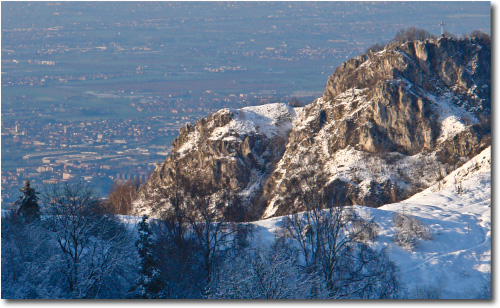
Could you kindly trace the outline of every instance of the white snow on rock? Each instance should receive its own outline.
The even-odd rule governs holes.
[[[459,133],[465,129],[465,125],[464,124],[460,119],[455,116],[449,116],[442,121],[441,126],[441,134],[439,138],[438,137],[438,142],[441,142]]]
[[[232,111],[235,116],[228,125],[216,128],[209,139],[213,140],[233,138],[232,134],[245,135],[255,133],[263,135],[269,138],[272,138],[277,136],[286,137],[287,133],[292,129],[292,122],[296,115],[295,108],[283,103],[275,103],[248,107]],[[224,112],[228,112],[227,108]]]
[[[441,134],[437,141],[441,142],[459,133],[465,129],[468,124],[474,124],[479,122],[477,118],[473,114],[462,108],[452,103],[452,93],[446,93],[439,97],[426,92],[425,93],[426,98],[433,102],[433,108],[438,116],[441,123]]]
[[[200,139],[200,133],[195,128],[195,130],[191,135],[190,133],[190,137],[187,142],[184,143],[177,151],[177,153],[185,153],[186,151],[197,150],[198,146],[198,143]]]
[[[218,114],[233,113],[234,117],[227,125],[220,127],[216,127],[209,138],[209,140],[236,141],[240,140],[239,136],[243,136],[251,134],[258,134],[266,136],[268,138],[281,137],[286,138],[293,126],[292,122],[302,110],[302,108],[294,108],[287,104],[283,103],[273,103],[256,106],[247,107],[235,110],[226,109],[222,109],[217,112]],[[186,142],[183,143],[175,152],[179,154],[183,157],[187,152],[199,150],[198,149],[201,136],[195,125],[195,131],[190,133]]]

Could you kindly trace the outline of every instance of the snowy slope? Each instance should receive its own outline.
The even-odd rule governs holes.
[[[432,187],[402,202],[383,206],[378,209],[364,209],[374,216],[382,231],[378,245],[388,247],[392,258],[400,267],[403,280],[408,286],[431,285],[442,289],[442,298],[471,298],[476,296],[477,287],[483,284],[483,278],[491,271],[491,176],[490,147],[468,163],[454,172],[444,179],[440,190],[436,189],[438,185]],[[412,214],[430,228],[433,236],[432,240],[424,242],[412,254],[396,246],[390,241],[395,231],[391,223],[391,217],[394,212],[402,212],[403,208],[407,214]],[[451,184],[460,175],[463,192],[458,192],[456,186]],[[472,166],[479,166],[476,170],[470,171]]]
[[[233,136],[227,136],[229,132],[234,132],[240,135],[247,135],[252,133],[256,133],[264,135],[269,138],[272,138],[276,136],[286,137],[286,135],[292,128],[292,121],[296,114],[295,109],[301,109],[299,108],[294,108],[289,105],[281,103],[275,103],[271,104],[267,104],[242,108],[237,110],[230,110],[236,115],[233,119],[227,126],[219,127],[214,130],[210,139],[215,140],[225,137],[225,138],[229,138]]]
[[[460,188],[466,189],[467,185],[462,181],[470,179],[473,175],[484,176],[490,178],[491,168],[491,146],[490,146],[459,168],[451,173],[442,180],[423,191],[409,198],[408,200],[419,199],[423,197],[447,188],[451,187],[457,190]]]
[[[476,298],[480,286],[484,285],[485,279],[491,270],[491,149],[488,148],[441,181],[441,185],[437,184],[418,194],[402,202],[385,205],[379,208],[357,207],[365,217],[372,217],[380,227],[380,232],[375,244],[378,249],[387,248],[390,258],[399,266],[402,282],[410,293],[417,288],[434,288],[440,291],[440,298]],[[414,216],[430,229],[433,239],[420,242],[418,247],[412,251],[408,251],[394,244],[393,237],[396,231],[391,219],[396,212]],[[256,222],[257,238],[260,243],[273,241],[275,233],[280,232],[279,223],[283,218],[277,217]],[[455,184],[455,180],[463,185],[460,191]]]

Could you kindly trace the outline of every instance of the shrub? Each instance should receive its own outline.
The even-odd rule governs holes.
[[[401,43],[407,41],[423,40],[432,38],[436,38],[434,35],[430,34],[427,30],[414,27],[410,27],[406,29],[404,28],[403,28],[398,31],[395,36],[392,40],[391,42],[397,43]]]
[[[293,107],[303,107],[305,104],[299,100],[299,99],[295,97],[292,97],[288,99],[288,104]]]
[[[486,33],[479,30],[473,30],[468,36],[471,40],[475,40],[474,39],[478,41],[484,45],[490,44],[491,42],[491,36]]]
[[[413,290],[408,296],[409,299],[439,299],[441,298],[442,288],[439,287],[434,285],[419,285],[421,286],[416,286]]]
[[[398,245],[402,247],[407,250],[412,250],[418,246],[419,239],[428,240],[432,239],[432,236],[427,226],[426,226],[420,221],[416,219],[411,215],[410,216],[398,213],[393,215],[393,224],[397,229],[396,233],[394,237],[394,242]]]
[[[105,206],[107,210],[114,214],[130,215],[132,211],[132,202],[138,197],[140,188],[140,183],[136,181],[127,181],[125,182],[115,182],[112,187],[108,198],[106,201]]]
[[[455,186],[455,190],[457,194],[462,195],[464,193],[464,189],[461,181]]]
[[[376,53],[376,52],[384,50],[385,47],[386,46],[379,43],[375,43],[366,49],[365,53],[370,53],[368,52]]]

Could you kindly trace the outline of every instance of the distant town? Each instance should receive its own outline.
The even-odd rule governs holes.
[[[1,84],[2,88],[1,131],[1,194],[2,208],[10,207],[17,198],[24,181],[28,179],[39,189],[55,184],[83,181],[91,183],[102,197],[106,196],[115,181],[145,181],[156,165],[167,157],[172,143],[180,128],[222,108],[236,108],[273,102],[293,102],[303,105],[322,95],[324,85],[329,75],[345,60],[362,53],[373,44],[388,42],[402,25],[414,25],[438,34],[440,20],[445,20],[449,31],[460,34],[476,29],[489,32],[489,4],[465,2],[459,5],[451,2],[397,2],[390,6],[380,2],[277,2],[271,3],[225,2],[219,3],[179,2],[2,2]],[[431,5],[436,14],[421,21],[418,12],[428,12]]]
[[[2,120],[2,156],[8,156],[12,159],[2,162],[2,201],[14,202],[18,195],[18,189],[27,178],[34,184],[47,185],[66,182],[85,181],[98,185],[100,194],[105,196],[114,182],[131,181],[145,182],[157,163],[162,162],[170,152],[170,144],[178,134],[180,128],[220,109],[212,107],[195,107],[177,108],[174,104],[162,103],[152,98],[146,98],[128,105],[138,112],[164,114],[169,115],[148,116],[129,119],[108,119],[92,121],[70,121],[62,123],[45,123],[40,127],[40,123],[18,120],[8,123]],[[231,95],[212,101],[212,105],[219,106],[232,105],[241,107],[280,100],[273,94],[266,95],[260,94],[242,95]],[[58,112],[68,107],[62,104],[50,107],[53,112]],[[42,113],[34,108],[30,110],[42,117],[51,113],[48,109]],[[13,110],[3,110],[3,113],[18,118]]]

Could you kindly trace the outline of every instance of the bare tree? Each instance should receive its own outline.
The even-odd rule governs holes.
[[[61,297],[64,293],[61,287],[62,278],[58,271],[53,269],[58,253],[57,248],[51,240],[50,234],[41,225],[39,219],[29,223],[14,211],[7,214],[2,214],[1,229],[1,241],[2,245],[1,262],[2,274],[1,276],[2,284],[2,299],[32,299],[55,298]]]
[[[112,216],[103,214],[101,205],[94,195],[93,190],[82,183],[72,186],[67,184],[61,187],[56,185],[44,192],[44,199],[47,210],[45,223],[61,251],[61,257],[59,271],[63,274],[66,280],[71,298],[87,298],[117,296],[117,288],[124,288],[120,283],[128,280],[126,276],[130,274],[130,265],[126,263],[131,256],[129,252],[134,251],[130,244],[130,239],[125,228],[118,223]]]
[[[201,298],[202,296],[198,281],[203,280],[203,275],[200,274],[200,267],[198,264],[199,260],[195,256],[198,251],[197,244],[188,231],[189,226],[184,224],[182,233],[178,233],[179,228],[175,221],[169,221],[159,220],[150,223],[153,231],[155,240],[153,252],[157,258],[162,280],[166,282],[166,287],[163,292],[166,298],[180,299]]]
[[[403,298],[412,299],[425,299],[430,300],[441,299],[443,290],[442,286],[437,285],[433,284],[422,284],[416,286],[410,290],[406,292],[403,296]]]
[[[303,104],[297,97],[290,97],[287,101],[290,106],[295,107],[302,107],[304,106],[304,102]]]
[[[155,242],[155,255],[159,261],[158,265],[161,271],[162,279],[166,282],[168,286],[164,293],[167,298],[201,298],[201,293],[200,288],[196,283],[200,278],[198,261],[195,257],[197,251],[199,251],[197,241],[193,238],[187,213],[187,205],[188,199],[186,182],[179,176],[175,176],[169,186],[167,190],[163,191],[161,199],[167,201],[169,205],[166,209],[156,215],[161,219],[151,222],[151,228],[154,234]]]
[[[228,250],[233,248],[235,239],[234,235],[236,232],[235,224],[227,221],[225,213],[228,203],[224,200],[228,200],[228,196],[222,196],[223,192],[217,192],[210,190],[208,185],[204,185],[204,180],[198,179],[196,187],[191,187],[191,203],[193,211],[189,212],[187,216],[189,221],[193,238],[197,242],[198,251],[197,255],[199,263],[205,274],[204,296],[210,295],[210,287],[214,273],[218,265]]]
[[[432,239],[432,235],[428,227],[424,225],[421,221],[416,219],[413,215],[408,215],[399,213],[395,213],[392,220],[394,225],[396,228],[396,233],[394,236],[394,242],[405,249],[411,251],[418,246],[419,240],[428,240]]]
[[[482,31],[478,30],[474,30],[467,36],[470,37],[472,39],[478,40],[480,42],[484,45],[491,44],[491,36],[486,33]]]
[[[387,297],[394,293],[397,289],[396,268],[385,256],[385,252],[376,252],[365,245],[376,237],[376,225],[373,220],[365,220],[355,211],[354,207],[340,206],[333,206],[325,194],[318,193],[316,188],[317,179],[312,178],[303,186],[302,201],[306,209],[303,213],[292,212],[285,220],[286,235],[297,243],[304,257],[305,264],[311,271],[318,270],[322,272],[331,298],[352,298]]]
[[[127,181],[125,182],[115,182],[112,187],[107,200],[105,203],[106,208],[112,213],[116,214],[129,215],[132,209],[132,203],[138,196],[140,187],[140,183],[137,181]]]
[[[379,43],[375,43],[366,49],[365,53],[371,53],[369,52],[375,53],[379,51],[381,51],[385,49],[385,45]]]
[[[414,27],[410,27],[408,28],[403,28],[399,30],[398,31],[395,36],[392,40],[391,42],[396,43],[401,43],[407,41],[423,40],[432,38],[436,38],[434,35],[430,34],[427,30]]]
[[[297,299],[326,298],[327,293],[322,289],[321,278],[317,273],[307,273],[298,263],[298,259],[291,247],[283,247],[279,245],[274,245],[274,247],[266,248],[249,249],[233,258],[228,258],[218,273],[217,279],[215,279],[216,286],[210,298],[237,299]]]
[[[166,187],[158,196],[158,202],[169,204],[154,215],[161,219],[151,224],[156,240],[156,252],[164,281],[168,283],[168,289],[164,292],[168,298],[195,298],[206,297],[210,292],[210,285],[217,267],[223,258],[226,251],[232,249],[237,238],[238,229],[234,223],[227,221],[231,219],[238,219],[239,213],[231,210],[229,205],[238,202],[230,192],[220,190],[209,182],[207,177],[197,174],[193,174],[187,179],[182,166],[177,165],[167,171],[170,173]]]

